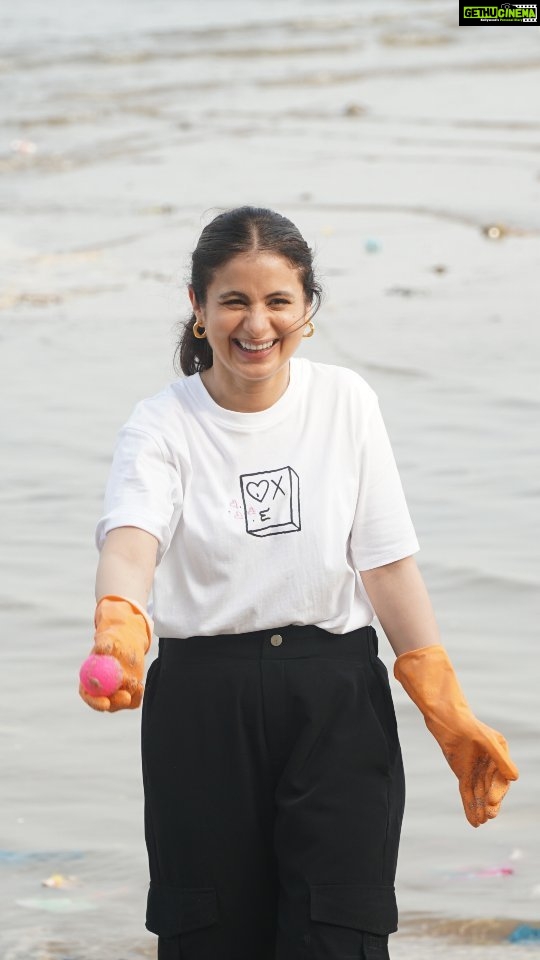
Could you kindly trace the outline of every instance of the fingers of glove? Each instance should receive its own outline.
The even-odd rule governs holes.
[[[79,684],[79,694],[86,704],[95,710],[102,712],[110,711],[110,702],[108,697],[93,697],[86,692],[82,684]]]
[[[129,645],[123,644],[107,633],[104,633],[95,635],[93,654],[112,656],[116,658],[121,664],[126,669],[131,673],[136,673],[138,678],[142,678],[144,671],[144,654],[142,648],[138,650],[134,647]]]
[[[481,723],[481,725],[486,735],[484,743],[485,748],[489,753],[504,778],[511,781],[517,780],[519,776],[519,772],[516,766],[511,760],[507,741],[501,733]]]
[[[121,685],[121,689],[128,691],[132,696],[138,692],[141,685],[141,681],[139,677],[134,676],[124,673],[123,680]]]
[[[459,788],[466,816],[470,824],[476,828],[488,820],[486,807],[485,773],[490,760],[485,754],[470,759],[465,771],[459,778]]]
[[[115,712],[122,709],[128,709],[131,705],[131,695],[126,689],[120,689],[110,696],[110,712]]]
[[[465,814],[469,823],[474,827],[480,826],[480,819],[479,821],[477,804],[472,787],[469,782],[464,779],[459,781],[459,789]]]
[[[128,667],[140,676],[142,676],[144,672],[144,653],[142,649],[138,650],[135,648],[131,648],[124,651],[124,658]]]
[[[498,769],[496,769],[487,795],[487,802],[490,804],[496,804],[500,803],[508,791],[510,783]]]
[[[129,691],[123,688],[119,690],[111,696],[111,712],[115,712],[122,709],[135,709],[141,705],[144,687],[142,683],[139,682]]]
[[[475,829],[487,821],[487,817],[484,802],[480,802],[472,796],[464,806],[465,813],[468,821]]]
[[[496,817],[499,811],[501,803],[509,788],[509,782],[498,769],[494,761],[489,759],[487,764],[483,759],[477,762],[476,771],[484,770],[483,778],[460,782],[460,790],[466,815],[469,822],[476,827]]]
[[[492,783],[494,774],[496,770],[496,765],[494,761],[488,753],[482,752],[477,755],[473,763],[472,768],[473,790],[475,799],[478,824],[484,823],[489,819],[487,807],[487,800],[489,789]]]
[[[483,781],[483,792],[487,804],[492,785],[493,785],[494,778],[498,770],[497,765],[493,759],[489,756],[488,761],[485,769]]]
[[[509,789],[510,783],[498,770],[496,770],[486,798],[486,810],[488,818],[492,819],[498,814],[501,803]]]
[[[135,709],[140,706],[143,698],[144,687],[142,683],[139,683],[138,688],[131,696],[131,709]]]
[[[485,817],[482,822],[492,819],[497,815],[500,804],[496,799],[494,805],[490,801],[491,793],[495,778],[498,774],[497,765],[491,757],[487,757],[488,762],[485,767],[481,794],[479,788],[476,792],[477,797],[482,797],[482,806]],[[498,795],[495,792],[495,797]]]
[[[498,762],[499,769],[503,776],[509,781],[515,781],[519,779],[519,771],[517,767],[513,762],[508,754],[504,758],[504,762]]]

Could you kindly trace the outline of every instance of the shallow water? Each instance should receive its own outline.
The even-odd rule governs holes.
[[[0,148],[1,252],[7,278],[0,292],[1,422],[4,441],[0,578],[5,683],[0,727],[3,814],[0,829],[0,943],[4,960],[153,957],[155,939],[143,930],[146,872],[139,759],[139,715],[96,716],[76,696],[76,672],[90,645],[96,557],[93,536],[116,432],[139,398],[153,393],[171,378],[175,323],[189,310],[184,287],[190,253],[202,226],[219,208],[249,201],[275,207],[294,219],[314,247],[327,298],[304,355],[357,368],[378,391],[422,549],[418,556],[450,652],[475,712],[506,734],[521,772],[497,820],[475,832],[465,823],[454,778],[412,704],[394,689],[409,785],[398,880],[402,927],[394,939],[393,958],[540,955],[539,945],[506,945],[504,939],[517,923],[540,923],[538,623],[539,378],[540,118],[536,102],[540,58],[537,28],[458,29],[457,11],[438,0],[378,3],[236,0],[229,2],[92,3],[88,11],[63,1],[47,6],[24,0],[0,14],[4,130]],[[56,873],[76,878],[66,890],[44,888],[41,881]],[[484,230],[499,223],[502,238],[490,241]]]

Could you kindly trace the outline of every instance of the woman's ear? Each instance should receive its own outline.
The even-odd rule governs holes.
[[[197,317],[201,312],[194,289],[191,283],[188,287],[188,293],[189,297],[193,310]]]

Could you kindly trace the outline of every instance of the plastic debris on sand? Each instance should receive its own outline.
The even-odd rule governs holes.
[[[535,928],[528,925],[521,925],[516,927],[508,937],[508,941],[512,943],[527,941],[540,941],[540,928]]]

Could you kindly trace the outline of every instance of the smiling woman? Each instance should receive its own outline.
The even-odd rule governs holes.
[[[244,207],[220,215],[204,229],[195,251],[188,293],[193,310],[177,348],[184,374],[155,396],[140,402],[120,433],[96,537],[101,553],[96,585],[95,656],[114,656],[122,666],[120,689],[98,697],[81,688],[81,696],[93,709],[112,712],[141,704],[144,655],[156,630],[160,653],[149,669],[142,714],[142,758],[150,881],[146,925],[158,938],[158,960],[293,960],[352,957],[388,960],[388,937],[398,926],[394,882],[404,803],[404,774],[390,688],[372,622],[376,613],[397,656],[395,673],[424,716],[458,779],[466,816],[474,827],[495,816],[515,771],[502,736],[474,719],[443,649],[427,592],[413,556],[418,544],[375,391],[354,371],[294,356],[303,336],[310,335],[321,292],[313,273],[311,250],[293,223],[273,211]],[[154,625],[145,609],[152,585]]]

